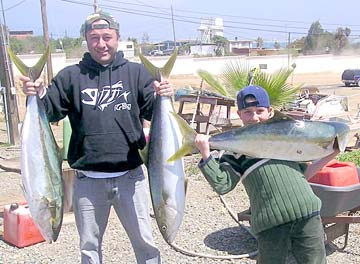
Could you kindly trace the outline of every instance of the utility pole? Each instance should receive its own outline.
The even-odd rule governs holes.
[[[173,4],[171,4],[171,8],[172,22],[173,32],[174,46],[174,50],[176,47],[176,43],[175,28],[174,22],[173,11]]]
[[[97,0],[94,0],[94,4],[93,5],[94,9],[94,13],[98,12],[99,10],[97,2]]]
[[[46,0],[40,0],[41,7],[42,21],[43,27],[43,31],[45,43],[45,47],[47,47],[50,45],[49,40],[49,36],[47,19],[46,8]],[[51,52],[50,52],[48,57],[47,60],[47,73],[48,83],[50,83],[50,82],[53,77],[52,65]]]
[[[1,92],[3,97],[5,114],[6,123],[8,139],[8,143],[14,145],[20,145],[20,139],[18,127],[19,121],[18,107],[17,106],[16,91],[13,80],[13,74],[10,62],[8,57],[7,50],[8,43],[6,42],[7,38],[7,30],[5,25],[1,24],[0,31],[1,29],[0,40],[0,80]]]
[[[288,32],[288,70],[290,67],[290,34],[292,33]]]

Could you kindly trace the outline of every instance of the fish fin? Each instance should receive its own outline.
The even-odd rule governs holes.
[[[174,65],[177,58],[177,53],[178,55],[177,48],[175,48],[173,53],[170,57],[166,63],[160,70],[161,76],[165,78],[167,78],[169,77]]]
[[[181,116],[174,112],[170,112],[173,116],[178,124],[183,138],[182,143],[182,145],[177,152],[173,154],[170,158],[168,158],[167,162],[172,162],[190,153],[195,149],[194,142],[196,134],[196,132]]]
[[[143,162],[148,169],[148,154],[149,144],[147,143],[145,147],[141,150],[139,150],[139,154]]]
[[[195,148],[191,145],[185,145],[185,144],[180,147],[178,151],[169,158],[168,158],[167,162],[173,162],[192,152],[192,150]]]
[[[8,47],[8,53],[11,59],[16,66],[19,70],[22,75],[29,77],[33,81],[39,78],[43,69],[45,64],[46,64],[49,54],[50,50],[50,47],[48,46],[45,52],[34,66],[30,67],[29,67],[23,63],[19,57],[15,55],[10,47]]]
[[[183,119],[180,115],[175,112],[169,112],[172,114],[179,126],[182,136],[188,138],[187,142],[188,141],[194,140],[195,137],[197,133],[196,132],[188,123],[187,121]]]
[[[157,81],[160,81],[159,76],[159,68],[152,64],[146,57],[141,54],[139,54],[139,57],[141,61],[144,66]]]
[[[172,69],[176,60],[177,56],[177,48],[176,48],[171,56],[163,67],[157,67],[152,63],[144,56],[141,54],[139,54],[139,57],[142,63],[145,67],[151,74],[156,80],[160,81],[162,77],[163,78],[168,78],[170,75]]]
[[[349,139],[349,135],[347,134],[343,136],[336,136],[334,142],[334,146],[336,143],[338,147],[341,152],[344,152],[348,144]]]

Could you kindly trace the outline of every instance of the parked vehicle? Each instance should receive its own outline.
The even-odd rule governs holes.
[[[163,56],[164,55],[162,50],[153,50],[148,53],[150,56]]]
[[[167,49],[163,50],[163,55],[168,56],[168,55],[172,55],[174,51],[174,49]]]
[[[346,69],[342,74],[342,81],[347,87],[352,85],[359,86],[360,82],[360,69]]]

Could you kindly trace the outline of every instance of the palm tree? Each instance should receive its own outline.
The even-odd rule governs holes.
[[[268,74],[257,69],[252,69],[247,65],[243,65],[238,61],[236,62],[230,62],[226,64],[222,73],[220,74],[219,79],[210,73],[204,70],[198,70],[197,73],[203,79],[213,88],[222,95],[236,98],[237,92],[250,83],[263,87],[269,94],[271,105],[276,109],[280,110],[288,103],[294,100],[300,91],[301,85],[297,86],[293,86],[287,83],[288,78],[294,70],[295,67],[288,69],[282,68],[272,74]]]

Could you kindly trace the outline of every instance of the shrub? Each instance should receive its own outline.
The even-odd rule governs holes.
[[[340,154],[335,158],[339,161],[348,162],[352,162],[356,164],[356,166],[360,166],[360,149],[349,152],[345,152]]]

